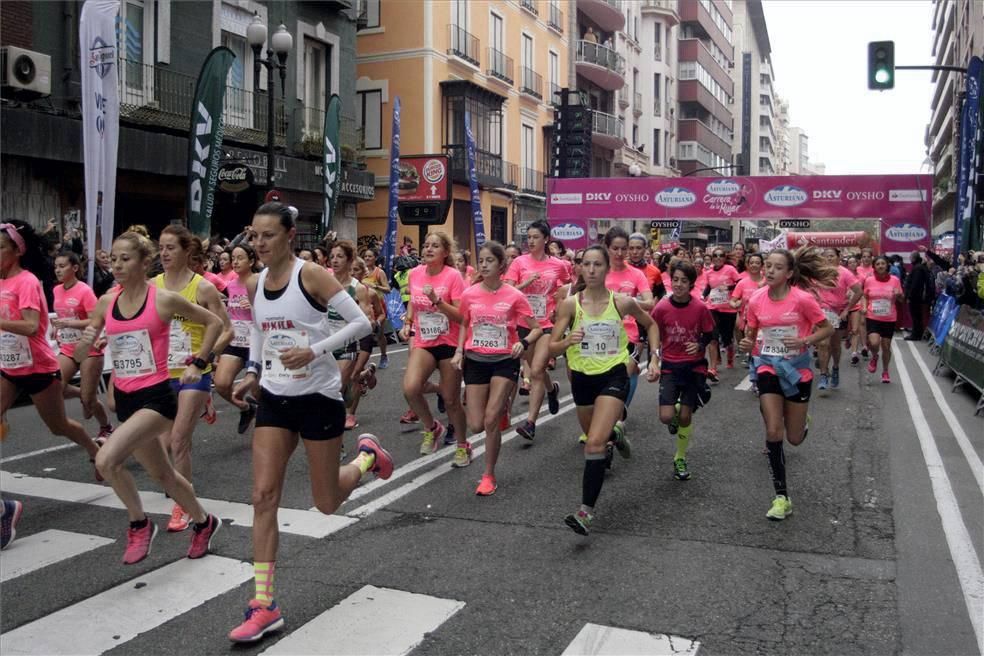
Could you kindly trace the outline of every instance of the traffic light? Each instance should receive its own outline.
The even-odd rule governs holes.
[[[894,88],[894,75],[895,71],[894,56],[894,41],[880,41],[878,42],[869,42],[868,49],[868,88],[874,90],[884,90]]]

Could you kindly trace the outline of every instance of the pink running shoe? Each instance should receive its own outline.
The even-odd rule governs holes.
[[[419,422],[418,416],[410,409],[405,413],[401,416],[399,422],[402,424],[411,424]]]
[[[222,523],[218,518],[213,515],[209,514],[206,521],[206,526],[200,530],[194,528],[191,543],[187,556],[190,559],[196,559],[204,556],[211,550],[211,542],[217,532],[221,529]]]
[[[158,530],[156,524],[148,520],[147,525],[140,529],[129,528],[127,532],[127,544],[124,555],[123,564],[134,564],[141,561],[150,554],[153,541],[156,536]]]
[[[357,419],[355,415],[347,414],[344,425],[344,430],[351,430],[359,425]]]
[[[476,489],[475,494],[479,496],[491,496],[496,492],[497,488],[496,478],[493,476],[483,474],[479,484]]]
[[[217,420],[217,414],[212,399],[211,394],[206,401],[205,409],[201,417],[209,425],[215,424]]]
[[[94,441],[101,447],[109,438],[112,434],[114,428],[110,425],[101,428],[97,436]]]
[[[891,382],[890,376],[888,371],[883,371],[881,379],[882,383],[886,384],[890,384]]]
[[[874,354],[869,361],[867,368],[868,372],[874,374],[876,371],[878,362],[878,358],[877,354]]]
[[[182,509],[180,505],[175,504],[172,510],[171,516],[167,526],[167,532],[180,532],[187,529],[191,520],[190,516]]]
[[[392,474],[394,468],[392,458],[388,451],[383,448],[377,437],[371,434],[365,433],[359,436],[357,444],[357,451],[365,451],[375,455],[375,461],[373,466],[370,470],[380,479],[384,480],[389,479]]]
[[[256,599],[250,601],[245,614],[244,622],[230,632],[228,636],[231,641],[238,643],[249,643],[258,641],[267,633],[283,629],[284,621],[280,610],[275,601],[271,603],[269,607],[264,606]]]

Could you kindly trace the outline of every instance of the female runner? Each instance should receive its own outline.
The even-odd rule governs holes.
[[[655,324],[632,297],[616,296],[605,284],[610,265],[607,250],[601,246],[591,246],[584,251],[581,264],[581,282],[574,287],[575,293],[560,304],[549,347],[554,356],[566,353],[567,363],[572,372],[572,389],[579,422],[588,439],[584,447],[585,461],[582,486],[582,503],[577,511],[565,517],[565,524],[580,535],[588,535],[594,514],[594,509],[604,482],[607,444],[610,440],[625,459],[631,457],[631,447],[620,419],[629,390],[627,366],[629,359],[629,343],[623,320],[624,315],[632,315],[646,330],[651,344],[659,344],[659,331]],[[653,353],[648,364],[647,379],[652,383],[659,378],[659,367]]]
[[[721,348],[726,350],[726,367],[731,370],[734,366],[734,348],[733,341],[737,312],[730,304],[730,297],[740,278],[739,271],[726,261],[727,254],[723,248],[715,247],[711,252],[712,267],[706,271],[706,285],[707,291],[706,302],[715,320],[716,332],[716,343],[712,343],[709,349],[709,361],[708,378],[714,381],[718,378],[718,366],[722,359]],[[701,294],[705,293],[705,288],[697,288]]]
[[[827,340],[818,343],[818,352],[820,373],[817,389],[821,396],[826,396],[828,388],[836,390],[839,386],[839,366],[841,358],[842,345],[848,326],[848,316],[850,309],[862,296],[861,284],[847,268],[840,265],[840,254],[837,248],[825,248],[822,253],[828,267],[836,269],[838,273],[835,283],[830,286],[819,286],[814,289],[819,297],[821,308],[834,329],[833,335]]]
[[[231,249],[224,249],[218,256],[218,265],[219,269],[217,275],[223,279],[226,283],[238,277],[238,275],[233,266]]]
[[[376,374],[377,364],[368,362],[376,342],[375,334],[371,334],[358,340],[358,350],[354,360],[352,381],[350,385],[350,389],[346,394],[347,399],[346,422],[346,430],[356,427],[358,423],[356,414],[362,397],[377,385]],[[362,281],[367,288],[368,295],[372,313],[368,315],[374,331],[377,325],[378,317],[384,316],[383,303],[382,298],[370,290],[366,284],[366,268],[365,261],[360,257],[355,257],[352,268],[352,275],[354,279]]]
[[[175,468],[188,481],[192,481],[192,436],[196,423],[206,409],[211,393],[213,352],[205,351],[206,364],[201,376],[187,379],[183,376],[185,368],[193,353],[200,353],[204,329],[203,323],[176,312],[171,321],[169,350],[167,363],[170,374],[171,385],[178,397],[178,412],[163,439],[172,456]],[[215,286],[190,269],[190,265],[201,266],[202,258],[201,245],[186,227],[179,225],[170,225],[162,231],[159,241],[160,259],[164,271],[153,279],[156,287],[177,293],[190,302],[199,305],[217,316],[222,323],[223,331],[213,345],[220,354],[231,341],[234,333],[221,297]],[[183,531],[189,526],[189,513],[176,501],[166,530],[173,532]]]
[[[388,369],[388,357],[387,353],[388,341],[386,333],[386,311],[384,298],[391,288],[386,275],[382,268],[377,265],[378,259],[378,252],[372,248],[368,248],[363,251],[362,259],[364,259],[366,272],[360,281],[378,297],[380,302],[375,306],[383,312],[376,314],[379,320],[376,332],[376,342],[380,350],[380,356],[379,369]]]
[[[370,333],[371,328],[365,314],[334,277],[322,267],[292,256],[291,243],[296,234],[293,212],[277,201],[260,206],[253,219],[257,255],[268,266],[249,287],[254,321],[247,374],[234,393],[241,401],[247,394],[260,395],[253,440],[253,547],[255,578],[255,596],[248,605],[243,622],[228,634],[233,642],[253,642],[285,625],[280,608],[274,600],[274,578],[279,539],[277,515],[288,461],[301,439],[306,450],[315,505],[322,513],[333,514],[369,470],[385,480],[392,474],[393,461],[374,436],[362,435],[358,441],[358,455],[350,465],[339,464],[345,415],[339,369],[330,353]],[[329,327],[326,314],[330,305],[345,321],[337,332]]]
[[[251,335],[253,323],[252,310],[247,290],[251,285],[255,286],[256,255],[251,246],[242,242],[232,249],[232,270],[236,275],[227,281],[226,294],[226,306],[233,330],[233,337],[230,343],[224,350],[217,365],[214,379],[216,391],[225,399],[241,409],[237,430],[239,434],[244,434],[255,417],[256,411],[256,401],[252,398],[245,399],[245,404],[240,404],[233,396],[233,382],[248,360]]]
[[[808,404],[810,399],[813,374],[810,368],[810,346],[828,339],[834,330],[812,293],[800,286],[834,284],[838,274],[836,269],[825,265],[818,251],[803,248],[795,254],[783,249],[771,251],[766,259],[766,290],[752,295],[747,308],[747,332],[740,345],[741,350],[752,353],[758,334],[762,333],[762,341],[755,356],[759,393],[760,408],[765,424],[769,463],[776,495],[767,514],[770,520],[783,520],[792,513],[792,504],[787,491],[785,462],[783,448],[784,439],[797,447],[806,437]]]
[[[866,278],[863,289],[867,311],[866,325],[867,341],[871,354],[868,366],[869,373],[876,373],[880,352],[882,359],[882,383],[890,384],[889,366],[891,358],[891,344],[898,316],[896,304],[905,298],[898,278],[891,275],[889,261],[885,256],[880,255],[873,260],[873,275]]]
[[[427,380],[436,368],[440,374],[440,393],[448,415],[454,427],[458,448],[466,448],[466,423],[464,410],[460,401],[461,373],[451,362],[458,343],[461,317],[459,309],[461,295],[465,287],[461,274],[453,265],[454,255],[453,242],[444,232],[430,232],[425,240],[422,249],[422,264],[411,270],[409,278],[410,303],[407,309],[407,318],[400,337],[406,341],[413,330],[413,340],[403,384],[403,391],[410,408],[419,418],[423,427],[420,454],[427,455],[434,452],[441,446],[446,429],[431,413],[429,405],[424,396]]]
[[[475,492],[479,496],[491,496],[497,489],[495,470],[501,443],[501,415],[508,411],[507,402],[518,379],[520,356],[543,334],[524,295],[513,287],[503,284],[500,277],[505,270],[505,250],[497,241],[486,241],[479,251],[478,270],[482,280],[462,293],[460,308],[464,330],[459,332],[459,342],[451,364],[464,372],[468,426],[474,434],[485,430],[485,471]],[[458,446],[451,466],[464,467],[471,463],[470,445],[466,441],[464,447]],[[524,324],[530,332],[526,338],[518,338],[517,328]]]
[[[200,558],[208,552],[212,539],[221,527],[221,520],[205,512],[198,500],[190,482],[173,467],[158,437],[167,433],[178,411],[178,403],[168,373],[169,322],[179,315],[204,327],[198,349],[192,352],[192,360],[182,371],[180,382],[190,385],[201,378],[207,365],[205,361],[222,330],[221,320],[209,311],[177,294],[148,283],[146,276],[152,261],[152,243],[136,233],[127,232],[118,237],[113,245],[111,257],[114,275],[120,286],[101,297],[91,315],[91,321],[76,347],[75,358],[81,353],[84,362],[96,337],[105,329],[113,365],[115,402],[119,425],[97,455],[97,465],[127,509],[130,525],[123,562],[132,565],[149,555],[157,529],[144,512],[138,488],[126,464],[132,455],[176,503],[186,510],[194,527],[188,558]]]
[[[57,317],[51,321],[59,348],[58,360],[65,398],[80,397],[86,419],[95,416],[100,428],[95,442],[100,443],[110,436],[113,430],[104,405],[99,399],[98,390],[104,364],[102,347],[94,349],[84,368],[81,372],[79,388],[70,384],[78,369],[73,356],[75,348],[89,322],[88,316],[98,301],[91,288],[77,278],[80,267],[80,261],[77,254],[70,250],[57,255],[55,259],[55,275],[59,282],[53,291],[53,310]]]
[[[739,342],[744,335],[746,330],[746,314],[747,304],[752,294],[766,284],[762,270],[764,266],[764,257],[759,253],[749,253],[745,259],[745,272],[733,290],[729,303],[737,311],[736,332],[736,338]],[[757,394],[757,378],[746,353],[744,357],[749,365],[749,374],[752,385],[753,393]]]

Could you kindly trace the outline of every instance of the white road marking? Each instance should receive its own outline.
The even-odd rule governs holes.
[[[749,375],[744,376],[746,377],[733,389],[740,391],[749,391],[752,387],[752,383]]]
[[[908,347],[929,386],[938,405],[970,467],[980,490],[984,495],[984,465],[970,442],[969,438],[945,399],[937,382],[912,342],[907,342]]]
[[[51,478],[35,477],[0,471],[0,489],[7,493],[31,496],[118,509],[125,508],[111,487]],[[336,532],[357,521],[341,515],[325,515],[319,512],[300,509],[281,508],[277,513],[281,532],[317,538],[321,538]],[[231,520],[233,525],[251,528],[253,519],[253,507],[248,504],[211,499],[199,498],[205,509],[218,517]],[[145,511],[152,514],[169,515],[173,506],[173,501],[166,498],[162,493],[141,491],[140,495]]]
[[[434,631],[466,605],[463,602],[367,585],[282,639],[262,654],[319,655],[406,655],[423,641],[427,633]]]
[[[387,348],[387,356],[397,353],[407,352],[409,349],[407,346],[402,348],[392,349]],[[378,350],[378,348],[374,348],[374,352],[370,356],[370,358],[376,357],[380,357],[381,353]]]
[[[69,443],[56,446],[36,450],[7,457],[0,459],[0,464],[4,464],[36,456],[59,451],[71,448],[78,446],[73,443]]]
[[[671,635],[651,633],[604,626],[587,623],[563,652],[563,656],[597,655],[602,656],[695,656],[701,644],[694,640]]]
[[[6,656],[18,654],[101,654],[163,624],[236,587],[252,578],[252,565],[236,560],[210,555],[202,559],[192,560],[184,558],[55,612],[0,636],[0,651]]]
[[[977,639],[979,652],[984,654],[984,574],[962,516],[936,443],[923,411],[897,344],[893,344],[894,361],[899,371],[904,392],[926,465],[949,551],[960,583],[970,620]]]
[[[5,582],[31,572],[112,543],[116,540],[98,536],[50,529],[17,540],[5,551],[0,559],[0,582]]]

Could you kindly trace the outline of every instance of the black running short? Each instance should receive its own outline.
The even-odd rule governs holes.
[[[437,362],[448,359],[451,359],[455,355],[456,348],[450,345],[444,344],[428,347],[416,347],[426,351],[432,355]]]
[[[120,423],[124,422],[141,409],[149,409],[172,421],[175,419],[178,407],[177,396],[170,381],[165,381],[148,387],[131,392],[125,392],[114,386],[113,391],[117,417]]]
[[[811,397],[812,381],[800,381],[797,385],[797,392],[791,396],[786,396],[783,391],[779,379],[775,374],[764,372],[759,372],[757,384],[759,395],[774,394],[783,396],[787,401],[799,403],[808,403]]]
[[[245,362],[249,360],[249,347],[238,347],[229,345],[225,348],[222,355],[227,355],[239,358]]]
[[[273,394],[261,387],[256,419],[256,428],[267,427],[281,428],[299,434],[302,439],[319,441],[337,438],[343,434],[346,413],[344,402],[316,393],[294,396],[282,396]]]
[[[18,376],[9,374],[6,372],[0,372],[0,376],[14,384],[18,390],[31,396],[41,393],[45,390],[53,383],[62,379],[60,369],[53,372],[39,373],[34,373]]]
[[[520,339],[524,339],[527,338],[531,331],[529,328],[522,326],[517,326],[517,334]],[[543,333],[540,339],[546,339],[546,337],[552,333],[552,327],[545,328],[541,328]]]
[[[508,357],[502,360],[489,362],[472,359],[466,356],[464,360],[463,373],[463,378],[465,385],[486,385],[490,383],[492,377],[498,377],[505,378],[513,382],[518,381],[521,359]]]
[[[894,336],[896,322],[883,321],[867,318],[866,321],[866,334],[877,334],[883,338],[890,338]]]
[[[599,396],[611,396],[619,399],[624,402],[628,397],[630,384],[626,366],[621,363],[605,373],[594,375],[590,375],[575,371],[571,371],[571,383],[573,398],[576,406],[588,406],[593,405]]]
[[[724,312],[712,309],[711,313],[714,319],[715,325],[715,336],[721,348],[731,346],[737,317],[737,312]]]
[[[344,347],[333,352],[332,355],[336,361],[349,360],[354,360],[359,348],[358,341],[350,343]]]
[[[697,362],[689,362],[679,363],[663,362],[661,368],[659,399],[659,406],[671,406],[679,402],[682,406],[687,406],[693,411],[704,405],[709,394],[709,389],[706,382],[707,361],[703,359]]]
[[[375,333],[359,340],[358,345],[358,351],[371,354],[373,350],[376,343],[376,337]]]

